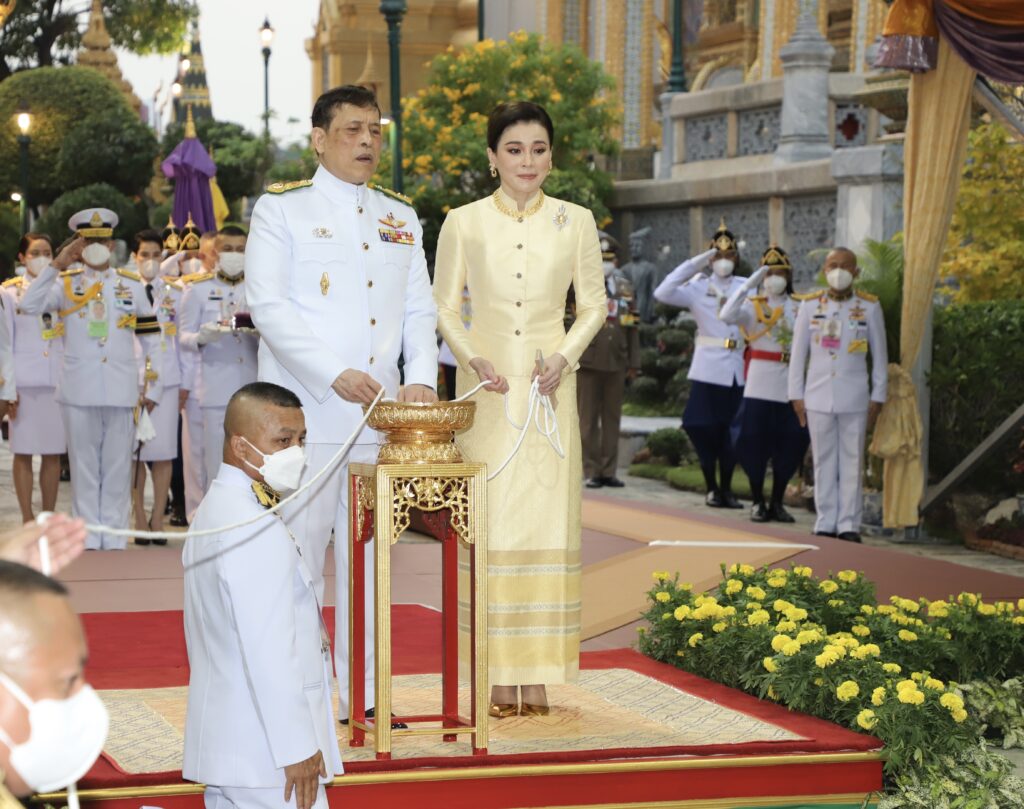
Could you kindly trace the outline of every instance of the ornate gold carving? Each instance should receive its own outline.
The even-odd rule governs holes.
[[[451,526],[465,546],[473,543],[470,529],[469,480],[465,477],[404,477],[392,479],[392,532],[391,541],[393,545],[410,524],[410,511],[414,509],[431,512],[448,508],[451,513]]]
[[[389,401],[380,401],[368,420],[368,426],[385,434],[386,442],[379,450],[378,464],[411,464],[458,463],[463,459],[454,440],[454,433],[472,425],[476,404],[471,402],[408,403]]]
[[[366,511],[375,511],[376,497],[376,484],[373,478],[360,475],[355,478],[356,498],[356,514],[357,526],[356,541],[361,541],[364,534]]]

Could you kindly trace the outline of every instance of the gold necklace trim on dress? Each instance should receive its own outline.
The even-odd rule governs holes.
[[[522,211],[515,210],[507,206],[500,197],[500,189],[496,189],[492,196],[495,205],[499,212],[520,222],[538,212],[544,204],[545,196],[542,190],[538,192],[538,198],[531,206]]]

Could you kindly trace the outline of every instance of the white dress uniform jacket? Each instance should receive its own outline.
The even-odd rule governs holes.
[[[732,276],[726,279],[702,275],[694,277],[709,261],[716,251],[712,249],[677,266],[655,289],[654,296],[659,301],[675,307],[688,309],[698,325],[694,351],[688,375],[689,379],[728,387],[744,384],[743,340],[739,327],[723,321],[718,315],[727,299],[742,289],[745,279]]]
[[[828,413],[854,413],[867,411],[869,400],[884,404],[886,397],[887,375],[887,354],[884,321],[880,305],[873,297],[856,292],[845,300],[836,301],[824,290],[820,295],[804,301],[801,305],[795,323],[788,381],[788,396],[790,400],[803,399],[807,410]],[[870,390],[867,363],[868,351],[872,358]]]
[[[25,313],[21,308],[21,300],[27,290],[31,277],[22,276],[5,282],[3,286],[4,312],[12,345],[13,375],[17,388],[53,388],[57,386],[63,357],[64,345],[60,330],[61,320],[57,311],[50,312],[50,321],[54,335],[51,339],[44,339],[41,315]],[[10,374],[0,372],[6,380]],[[8,399],[4,394],[0,398]]]
[[[214,786],[256,788],[283,787],[285,783],[284,767],[308,759],[320,749],[329,775],[343,771],[336,737],[330,686],[329,655],[323,649],[319,610],[309,572],[279,516],[271,515],[248,526],[207,537],[186,539],[183,555],[185,592],[184,619],[190,674],[184,744],[183,777]],[[197,531],[235,524],[265,512],[251,488],[252,481],[241,469],[223,463],[191,526]]]
[[[156,315],[160,326],[160,332],[151,339],[144,342],[140,339],[137,344],[137,351],[143,366],[147,357],[151,361],[152,369],[158,373],[161,388],[178,387],[182,384],[181,360],[178,337],[178,314],[180,310],[183,291],[180,285],[158,277],[152,282],[154,301],[151,305],[144,293],[139,315]]]
[[[422,244],[422,229],[414,210],[397,199],[366,186],[345,183],[320,166],[310,184],[280,193],[263,194],[254,208],[247,248],[247,293],[255,323],[260,332],[259,378],[293,390],[302,400],[310,443],[343,444],[363,415],[359,405],[343,401],[330,387],[346,368],[366,372],[386,388],[388,396],[396,397],[400,379],[397,360],[404,356],[404,383],[437,386],[436,314]]]
[[[746,374],[744,397],[779,402],[788,402],[788,359],[799,302],[791,296],[756,296],[748,299],[746,291],[741,289],[732,296],[722,309],[720,318],[727,323],[739,325],[746,341],[752,350],[784,355],[781,361],[758,358],[751,358]]]

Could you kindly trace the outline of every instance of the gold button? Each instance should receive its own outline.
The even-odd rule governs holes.
[[[101,358],[101,363],[105,363],[107,362],[107,358],[105,356]]]
[[[368,251],[370,248],[369,249],[369,244],[364,242],[362,246],[362,247],[364,251]]]
[[[44,357],[48,357],[49,355],[48,351],[44,351],[43,354]]]
[[[371,326],[375,326],[376,322],[375,318],[371,318],[370,320],[370,324]]]
[[[521,331],[517,329],[516,331],[515,329],[515,335],[518,336],[521,334]]]
[[[516,276],[517,280],[518,279],[522,278],[522,273],[517,273]]]
[[[524,244],[520,243],[516,245],[517,250],[518,249],[522,249]]]
[[[372,288],[373,286],[374,285],[372,280],[371,280],[369,281],[368,282],[368,288]]]
[[[521,307],[522,306],[522,302],[521,301],[517,301],[516,304],[517,307]]]
[[[358,206],[357,209],[357,213],[362,214],[364,209],[363,208],[362,206]]]
[[[370,365],[374,364],[374,357],[370,357],[369,359],[369,363]]]

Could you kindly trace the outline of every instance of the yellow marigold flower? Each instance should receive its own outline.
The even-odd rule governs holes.
[[[667,612],[662,614],[662,620],[668,620],[672,617],[672,613]]]
[[[772,649],[777,652],[781,652],[782,648],[788,643],[792,641],[792,638],[784,634],[779,634],[774,636],[771,642]]]
[[[754,611],[761,610],[763,605],[759,602],[755,601],[749,601],[745,606],[746,611]]]
[[[763,666],[768,673],[773,673],[777,671],[778,667],[775,661],[772,657],[765,657],[763,660]]]
[[[837,697],[841,702],[846,702],[858,696],[860,692],[859,685],[854,681],[850,680],[846,680],[837,687],[836,692]]]
[[[1020,625],[1024,624],[1024,616],[1017,616],[1012,619],[1012,623],[1016,625]]]
[[[667,581],[670,577],[669,572],[665,571],[656,571],[652,574],[653,578],[656,582]]]
[[[924,681],[923,685],[927,688],[938,691],[944,690],[945,686],[942,681],[928,676]]]
[[[657,601],[663,603],[671,600],[671,594],[665,591],[660,591],[656,593],[655,597]]]
[[[816,666],[823,669],[835,663],[839,660],[839,655],[833,650],[827,648],[815,657],[815,662]]]
[[[786,611],[785,615],[788,620],[795,622],[799,622],[807,619],[808,615],[807,611],[803,608],[793,607]]]
[[[676,655],[678,657],[684,657],[684,653],[685,654],[683,650],[677,650]]]
[[[851,657],[859,660],[863,660],[870,656],[877,657],[880,655],[880,648],[875,644],[866,644],[855,649],[851,652]]]
[[[950,713],[955,723],[961,723],[967,719],[968,714],[966,710],[961,709],[959,710],[955,710]]]
[[[898,682],[896,686],[897,691],[914,690],[918,690],[918,684],[912,679],[905,679]]]
[[[782,648],[782,653],[787,656],[792,656],[798,653],[802,647],[798,641],[792,640],[784,645]]]
[[[871,701],[874,706],[880,706],[885,702],[886,688],[879,686],[872,691]]]
[[[839,587],[837,583],[830,579],[820,581],[819,588],[826,594],[831,594],[837,591]]]
[[[952,711],[955,710],[959,710],[964,708],[964,700],[957,694],[952,692],[948,692],[941,695],[939,701],[942,706]]]
[[[769,686],[767,690],[767,696],[773,700],[778,700],[778,695],[772,686]]]
[[[803,577],[810,577],[813,572],[812,568],[805,566],[798,566],[793,568],[793,574]]]
[[[685,582],[687,583],[682,583],[678,585],[678,589],[682,591],[688,592],[692,590],[692,583]]]
[[[784,587],[788,580],[784,577],[772,577],[767,579],[767,584],[772,587],[777,588]]]
[[[702,606],[706,604],[718,604],[717,597],[710,595],[699,595],[694,600],[694,605],[698,607]]]
[[[726,622],[717,622],[712,627],[712,629],[715,633],[719,633],[725,630],[727,626]]]
[[[866,604],[861,606],[860,611],[864,614],[869,616],[875,614],[875,608],[871,605]]]
[[[781,568],[777,568],[769,570],[767,575],[771,576],[775,576],[788,577],[788,570]]]
[[[874,712],[870,709],[863,709],[858,714],[856,720],[860,727],[866,730],[871,730],[876,726],[878,721]]]
[[[821,687],[824,683],[824,682],[823,678],[819,677],[818,677],[813,680],[813,684],[817,687]]]
[[[961,604],[966,604],[973,607],[978,603],[978,597],[971,593],[961,593],[956,600]]]
[[[836,634],[830,638],[833,643],[846,649],[854,649],[860,646],[860,642],[851,636],[843,634]]]
[[[861,624],[857,624],[850,628],[852,633],[861,637],[865,637],[871,634],[870,628],[866,626]]]
[[[914,632],[905,629],[901,629],[898,633],[899,639],[905,641],[910,642],[915,641],[919,638]]]
[[[764,590],[760,587],[755,585],[747,586],[746,593],[748,597],[757,601],[764,601],[766,594]]]
[[[729,579],[726,583],[725,591],[727,595],[733,595],[743,590],[743,583],[737,579]]]
[[[944,601],[934,601],[929,604],[928,607],[927,613],[930,617],[941,618],[948,617],[949,613],[949,605]]]
[[[777,599],[773,604],[773,608],[775,612],[780,613],[784,613],[788,610],[793,608],[795,605],[783,599]]]
[[[922,672],[913,672],[910,676],[911,679],[916,682],[919,683],[923,681],[925,676]]]
[[[877,608],[877,613],[885,615],[891,615],[896,613],[897,611],[895,607],[890,605],[879,605]]]
[[[690,616],[691,610],[688,605],[681,605],[675,609],[674,613],[674,617],[679,621],[683,621]]]
[[[883,663],[882,667],[884,671],[894,674],[900,674],[902,670],[898,664],[889,662],[890,663]]]
[[[708,618],[716,619],[721,616],[722,608],[718,605],[714,603],[704,603],[693,611],[692,615],[695,619],[702,620]]]
[[[797,634],[796,639],[800,644],[805,645],[817,642],[821,640],[821,633],[817,630],[803,630]]]
[[[1023,611],[1024,611],[1024,598],[1019,598],[1017,602],[1017,609]]]
[[[845,601],[841,599],[833,599],[828,601],[828,605],[832,607],[840,607],[844,605]]]
[[[913,705],[919,705],[924,702],[925,697],[924,693],[916,689],[905,689],[898,692],[898,698],[900,702]]]
[[[724,617],[733,617],[736,613],[736,608],[732,605],[727,605],[721,609],[721,615]]]
[[[835,575],[839,580],[845,583],[853,583],[858,579],[858,575],[855,571],[849,570],[844,570]]]
[[[703,639],[704,637],[703,633],[698,632],[691,635],[688,640],[688,644],[691,648],[695,648]]]
[[[742,576],[749,576],[754,575],[755,569],[752,565],[744,563],[739,566],[738,571]]]
[[[996,611],[994,605],[990,604],[983,603],[979,603],[977,610],[981,615],[988,616],[994,615]]]
[[[760,609],[751,613],[747,618],[747,622],[749,626],[754,626],[765,625],[770,621],[770,616],[768,612],[762,609]]]
[[[796,624],[788,620],[784,620],[779,622],[776,626],[776,631],[785,633],[786,632],[790,632],[796,630]]]

